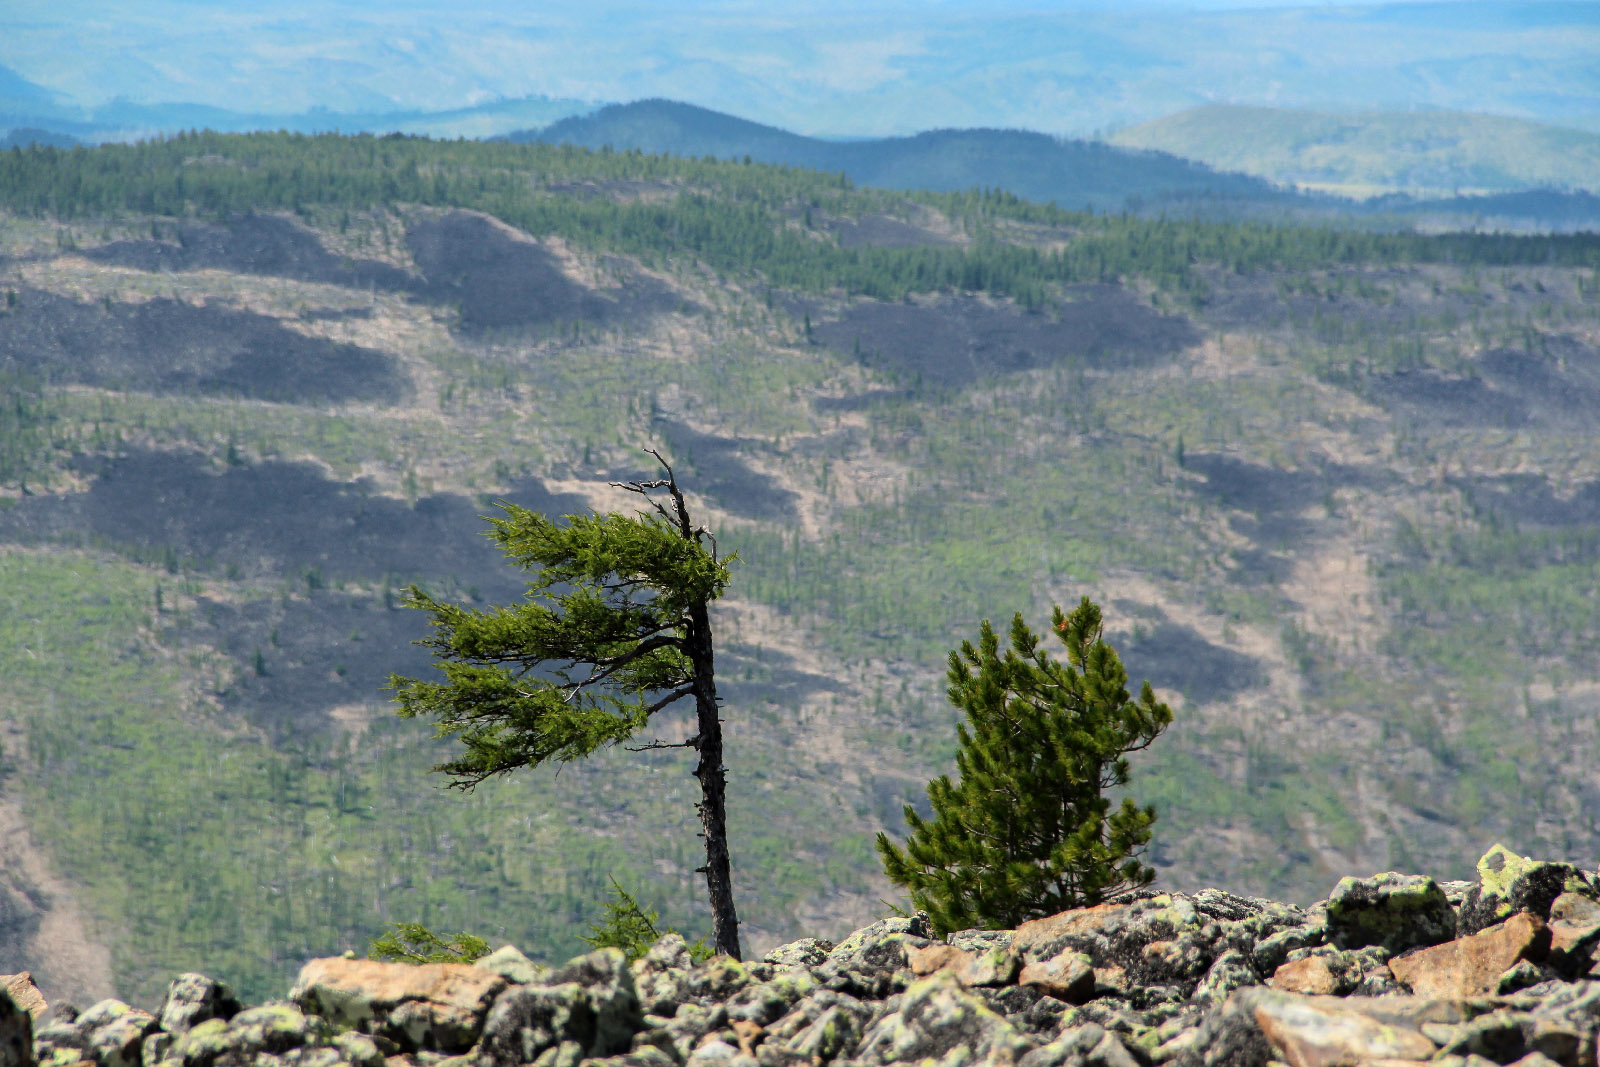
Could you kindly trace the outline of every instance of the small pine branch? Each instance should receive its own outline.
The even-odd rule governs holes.
[[[458,933],[446,940],[419,923],[396,922],[387,924],[393,928],[371,941],[368,959],[418,964],[435,963],[470,963],[488,954],[488,944],[484,939],[465,933]]]
[[[624,888],[612,876],[608,891],[612,899],[605,904],[605,913],[601,922],[590,924],[590,934],[579,939],[597,949],[612,947],[620,948],[630,962],[643,957],[664,934],[657,926],[661,916],[655,909],[642,906],[634,895]],[[701,938],[688,946],[691,958],[697,963],[710,958],[714,952]],[[678,933],[669,929],[664,933]]]

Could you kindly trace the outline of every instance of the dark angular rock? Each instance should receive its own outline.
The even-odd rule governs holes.
[[[156,1018],[147,1012],[132,1008],[119,1000],[108,999],[98,1002],[78,1017],[72,1025],[84,1037],[82,1048],[98,1067],[137,1067],[141,1062],[140,1048],[146,1036],[158,1028]]]
[[[1196,987],[1192,995],[1194,1001],[1206,1007],[1222,1002],[1237,989],[1261,984],[1261,978],[1247,954],[1237,949],[1230,949],[1216,959]]]
[[[631,1046],[634,1034],[645,1027],[633,973],[623,952],[616,948],[604,948],[574,959],[552,972],[548,984],[554,986],[572,983],[582,986],[593,1016],[595,1029],[591,1041],[585,1046],[591,1056],[606,1056],[625,1051]]]
[[[1179,1067],[1264,1067],[1273,1057],[1273,1049],[1255,1019],[1254,1007],[1264,993],[1258,986],[1237,991],[1218,1009],[1208,1014],[1196,1029],[1193,1037],[1171,1062]]]
[[[533,1063],[542,1054],[567,1042],[575,1043],[581,1049],[593,1046],[596,1033],[595,1013],[583,988],[575,983],[555,986],[528,985],[511,987],[497,998],[487,1017],[477,1053],[477,1067],[515,1067]]]
[[[1252,961],[1260,973],[1271,974],[1288,960],[1291,954],[1297,950],[1323,946],[1327,941],[1327,927],[1324,921],[1314,921],[1280,929],[1259,941],[1251,951]]]
[[[1448,941],[1456,934],[1456,920],[1445,893],[1431,877],[1387,872],[1363,879],[1347,877],[1339,882],[1327,903],[1327,926],[1330,942],[1342,949],[1380,946],[1392,953]]]
[[[973,1061],[998,1065],[1012,1065],[1028,1050],[1029,1044],[1010,1022],[990,1010],[977,995],[963,989],[951,975],[940,973],[918,981],[907,989],[897,1010],[875,1022],[865,1033],[853,1058],[863,1063],[887,1065],[928,1060],[939,1061],[954,1049],[964,1050]]]
[[[34,1061],[32,1018],[29,1013],[17,1004],[7,992],[0,990],[0,1067],[33,1067]]]
[[[227,985],[200,974],[191,972],[180,975],[170,983],[157,1015],[161,1029],[173,1034],[182,1034],[198,1024],[213,1018],[230,1019],[243,1008]]]

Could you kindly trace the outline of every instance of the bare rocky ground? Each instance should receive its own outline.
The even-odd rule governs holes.
[[[328,957],[307,962],[285,999],[247,1008],[222,984],[196,972],[178,976],[153,1011],[103,999],[84,1012],[32,999],[29,1013],[0,994],[0,1022],[19,1067],[235,1062],[406,1067],[507,1067],[555,1062],[623,1067],[759,1067],[971,1063],[1041,1067],[1307,1067],[1311,1065],[1580,1067],[1594,1062],[1600,1034],[1600,989],[1594,956],[1600,937],[1600,880],[1570,864],[1533,862],[1497,846],[1479,860],[1477,880],[1440,883],[1426,876],[1395,873],[1343,878],[1328,897],[1305,908],[1208,889],[1191,895],[1142,891],[1120,900],[1034,919],[1012,930],[966,930],[938,939],[923,914],[879,920],[836,943],[809,937],[777,947],[753,963],[721,956],[696,964],[682,936],[668,933],[631,964],[619,948],[604,948],[556,967],[538,966],[509,944],[471,963],[408,964]]]

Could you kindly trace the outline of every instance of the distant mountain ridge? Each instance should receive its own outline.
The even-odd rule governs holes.
[[[120,98],[86,108],[0,64],[0,139],[11,130],[11,143],[61,144],[63,136],[78,142],[126,141],[200,128],[226,132],[288,130],[293,132],[402,133],[443,138],[485,138],[594,109],[601,101],[533,96],[493,100],[478,105],[443,110],[397,109],[338,110],[319,107],[299,112],[266,113],[238,111],[205,103],[182,101],[149,103]]]
[[[1085,140],[1062,140],[1043,133],[1004,129],[941,129],[903,137],[840,142],[804,136],[693,105],[661,99],[606,106],[591,114],[566,118],[544,128],[508,134],[507,141],[565,143],[594,148],[605,146],[684,156],[712,156],[843,172],[859,184],[888,188],[948,191],[978,187],[999,187],[1026,199],[1055,202],[1063,207],[1118,211],[1153,201],[1180,201],[1201,198],[1248,201],[1275,201],[1296,199],[1262,178],[1226,173],[1162,152],[1122,148]]]
[[[1493,194],[1544,189],[1600,192],[1600,133],[1553,126],[1506,116],[1447,111],[1328,113],[1257,107],[1215,105],[1195,108],[1121,131],[1110,139],[1119,146],[1166,151],[1225,170],[1243,172],[1280,183],[1344,195],[1365,196],[1393,191],[1425,196],[1457,193]]]

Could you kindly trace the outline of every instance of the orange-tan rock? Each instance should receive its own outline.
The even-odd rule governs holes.
[[[1289,1067],[1360,1067],[1376,1060],[1423,1061],[1430,1060],[1438,1047],[1419,1030],[1338,1007],[1335,1002],[1286,996],[1261,1000],[1254,1008],[1255,1021],[1268,1041],[1278,1050]]]
[[[17,1006],[28,1012],[32,1019],[36,1022],[48,1011],[48,1006],[42,994],[32,981],[31,972],[25,971],[16,974],[0,976],[0,983]]]
[[[443,1047],[464,1050],[471,1046],[496,995],[509,985],[504,977],[489,970],[466,964],[412,964],[338,958],[313,959],[303,967],[289,997],[307,1010],[346,1025],[361,1025],[380,1015],[386,1016],[393,1037],[419,1045],[423,1033],[432,1033]]]
[[[1014,953],[1006,949],[995,949],[983,952],[966,951],[947,944],[937,944],[928,946],[908,948],[906,953],[911,971],[920,977],[943,971],[952,974],[963,987],[997,986],[1009,984],[1016,978],[1021,962]]]
[[[1267,984],[1274,989],[1286,992],[1311,995],[1331,995],[1339,989],[1339,978],[1329,966],[1325,958],[1318,956],[1313,956],[1285,963],[1277,968]]]
[[[1027,963],[1018,976],[1018,984],[1035,988],[1046,995],[1070,1004],[1081,1004],[1092,998],[1096,984],[1096,976],[1088,957],[1080,953],[1067,951],[1049,959]]]
[[[1423,949],[1389,960],[1389,966],[1396,979],[1420,996],[1444,999],[1461,999],[1495,992],[1501,975],[1520,960],[1540,961],[1544,958],[1551,944],[1551,934],[1544,920],[1527,913],[1520,913],[1501,923],[1465,938]]]

